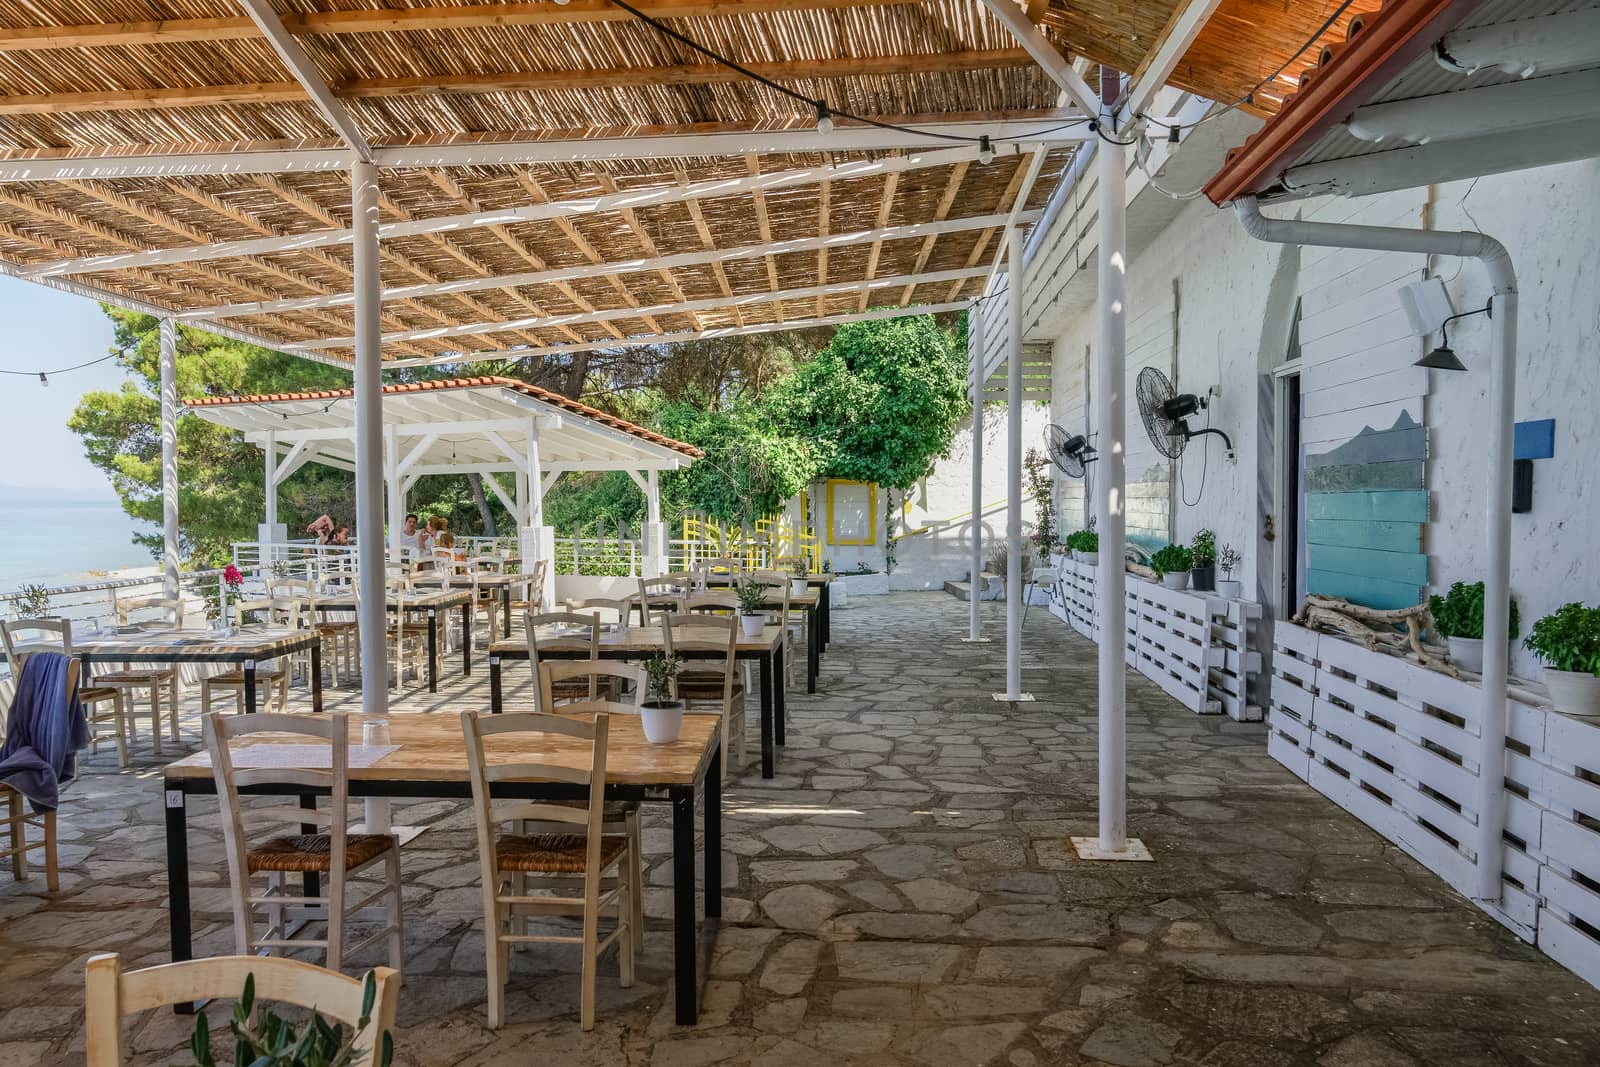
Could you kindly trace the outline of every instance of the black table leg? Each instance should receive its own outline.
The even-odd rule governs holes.
[[[473,637],[474,611],[473,606],[470,601],[462,606],[463,632],[463,675],[470,676],[471,672],[471,658],[473,646]]]
[[[696,881],[694,822],[695,791],[691,786],[675,788],[672,792],[674,905],[674,963],[676,994],[676,1020],[679,1025],[695,1025],[698,1012]]]
[[[786,726],[786,687],[783,649],[781,644],[773,650],[772,656],[774,664],[772,674],[774,732],[776,744],[782,746],[786,744],[785,734]]]
[[[437,692],[438,619],[436,609],[429,608],[427,614],[427,651],[428,683],[430,692]]]
[[[831,609],[830,586],[825,584],[818,587],[818,620],[820,625],[821,639],[819,646],[819,651],[825,651],[828,643],[831,639]]]
[[[509,583],[501,585],[501,597],[504,627],[503,632],[505,636],[509,638],[512,626],[511,603],[511,593]]]
[[[820,609],[814,609],[808,616],[806,630],[807,656],[807,692],[812,694],[816,692],[817,679],[820,672]]]
[[[303,895],[308,898],[316,898],[320,896],[320,881],[319,874],[314,871],[306,871],[303,875],[302,883],[303,887]],[[301,809],[314,811],[317,807],[315,794],[301,794],[299,800]],[[315,823],[302,823],[301,828],[301,833],[307,835],[313,835],[321,832],[321,827]],[[338,906],[336,901],[332,906]]]
[[[775,753],[773,727],[773,694],[772,659],[770,653],[759,657],[759,668],[762,778],[769,779],[775,776]]]
[[[704,910],[708,920],[721,918],[721,886],[720,807],[721,745],[712,750],[703,788],[704,806]]]
[[[498,714],[503,711],[502,671],[500,657],[491,655],[489,659],[491,711]]]
[[[320,714],[323,710],[321,643],[320,637],[310,648],[310,684],[313,712]]]
[[[256,674],[256,662],[248,659],[242,663],[243,689],[242,702],[245,714],[255,714],[257,709]]]
[[[170,958],[174,963],[192,959],[189,865],[186,824],[186,794],[179,784],[169,780],[164,784],[170,950]],[[183,1002],[174,1007],[179,1014],[193,1014],[195,1009],[193,1002]]]

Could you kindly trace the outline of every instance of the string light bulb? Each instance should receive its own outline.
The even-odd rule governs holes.
[[[979,144],[978,159],[981,165],[987,165],[993,161],[995,154],[990,138],[986,134],[979,137]]]
[[[39,372],[39,380],[42,386],[48,387],[49,383],[47,376],[45,372]]]
[[[818,102],[816,106],[816,112],[817,118],[816,127],[818,134],[827,135],[833,132],[835,123],[831,112],[825,103]]]

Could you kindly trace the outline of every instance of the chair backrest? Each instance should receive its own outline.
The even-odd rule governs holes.
[[[638,618],[641,626],[649,626],[663,614],[678,614],[682,612],[682,598],[661,593],[653,593],[647,597],[641,593],[634,593],[622,599],[630,606],[630,610]]]
[[[616,618],[602,618],[601,622],[615,622],[622,625],[628,624],[630,615],[635,609],[635,602],[624,599],[601,598],[588,598],[570,605],[570,610],[577,613],[603,615],[608,613]]]
[[[348,822],[348,727],[345,714],[308,715],[263,713],[227,716],[212,713],[203,717],[203,734],[217,785],[225,848],[232,884],[236,888],[247,885],[249,874],[246,861],[249,843],[240,802],[240,790],[258,786],[294,785],[329,794],[331,803],[326,811],[281,804],[250,808],[252,818],[265,816],[280,824],[327,824],[327,831],[336,843],[345,839]],[[304,766],[235,767],[230,741],[263,733],[289,734],[315,742],[326,741],[330,750],[328,768]],[[343,886],[346,849],[334,847],[330,856],[330,880],[334,886]],[[248,895],[234,892],[236,911]],[[236,915],[236,925],[248,924],[250,916]]]
[[[754,570],[749,573],[745,580],[768,586],[770,591],[770,598],[775,602],[775,606],[769,610],[769,617],[774,617],[781,621],[786,618],[790,609],[790,599],[791,591],[790,578],[788,574],[772,570]]]
[[[609,716],[603,712],[590,719],[544,714],[520,713],[482,714],[463,710],[461,717],[466,747],[486,897],[498,880],[493,873],[496,824],[506,820],[526,820],[582,825],[587,836],[586,872],[598,876],[602,825]],[[556,782],[588,788],[588,799],[584,807],[524,801],[491,801],[491,791],[495,783],[520,780]],[[491,750],[497,758],[490,763]],[[583,743],[588,742],[586,759]]]
[[[235,624],[241,626],[249,624],[248,614],[262,612],[265,625],[299,630],[310,607],[303,601],[280,590],[278,594],[262,598],[239,600],[232,603]]]
[[[791,577],[795,576],[792,570],[794,564],[799,563],[809,568],[811,562],[805,555],[783,555],[772,558],[772,569],[785,572]]]
[[[182,629],[184,616],[184,602],[181,597],[173,598],[152,596],[123,600],[119,598],[114,604],[119,624],[128,625],[130,614],[144,609],[157,608],[169,612],[172,626]]]
[[[505,561],[502,557],[494,555],[478,555],[467,558],[466,566],[469,571],[483,570],[496,574],[504,574],[505,566]]]
[[[12,679],[21,679],[21,661],[27,654],[38,651],[52,651],[72,655],[71,622],[64,618],[43,618],[39,619],[0,620],[0,644],[3,648]],[[31,632],[36,635],[26,639],[21,635]]]
[[[365,1027],[359,1025],[363,1016],[364,980],[287,957],[253,956],[222,956],[165,964],[124,972],[119,954],[93,955],[87,962],[85,980],[86,1067],[121,1067],[124,1057],[122,1020],[125,1016],[175,1004],[219,998],[239,998],[247,977],[253,975],[256,1002],[282,1002],[314,1010],[355,1030],[353,1048],[372,1053],[362,1062],[379,1064],[382,1036],[394,1029],[400,983],[400,973],[384,966],[372,969],[377,992]]]
[[[696,660],[722,672],[724,679],[724,701],[731,699],[736,673],[736,641],[741,628],[736,617],[700,613],[662,615],[661,620],[664,646],[667,654],[676,654],[702,652],[723,653],[722,659]]]
[[[552,706],[544,699],[543,687],[539,684],[540,675],[541,652],[558,651],[580,651],[586,653],[588,660],[598,660],[600,625],[598,613],[557,612],[543,613],[524,612],[524,619],[530,665],[534,680],[536,711],[549,712]],[[575,631],[564,634],[552,632],[551,627],[560,627]],[[596,691],[592,683],[588,695],[594,698]],[[542,635],[539,628],[546,628]]]
[[[706,584],[730,584],[740,571],[740,562],[737,557],[723,556],[703,560],[698,563],[696,569],[701,573]]]
[[[539,708],[546,713],[557,714],[602,711],[637,712],[637,706],[646,691],[647,677],[642,665],[598,660],[578,661],[546,661],[538,664],[537,681],[539,693]],[[574,678],[582,678],[588,682],[588,697],[572,703],[556,705],[553,693],[554,683]],[[602,679],[633,686],[631,699],[619,702],[598,697],[599,684]]]
[[[739,606],[737,595],[731,591],[707,591],[685,597],[682,602],[683,613],[737,613]]]

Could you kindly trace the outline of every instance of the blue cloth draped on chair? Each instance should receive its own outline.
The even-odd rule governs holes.
[[[35,812],[57,809],[60,789],[76,777],[76,752],[88,744],[91,736],[85,714],[75,688],[68,692],[70,658],[57,652],[39,652],[26,657],[9,713],[6,738],[0,749],[0,783],[9,786],[28,798]]]

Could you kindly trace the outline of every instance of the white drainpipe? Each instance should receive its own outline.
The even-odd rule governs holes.
[[[1234,201],[1237,218],[1248,235],[1265,242],[1456,256],[1481,260],[1491,283],[1490,313],[1493,323],[1489,395],[1492,409],[1488,445],[1491,470],[1486,509],[1488,559],[1484,577],[1486,606],[1508,604],[1509,590],[1511,496],[1514,422],[1517,291],[1514,267],[1507,251],[1497,240],[1477,232],[1447,232],[1271,219],[1263,216],[1254,196]],[[1507,612],[1486,607],[1484,623],[1484,661],[1479,753],[1477,863],[1473,897],[1483,904],[1497,905],[1501,899],[1505,813],[1504,777],[1509,641]]]

